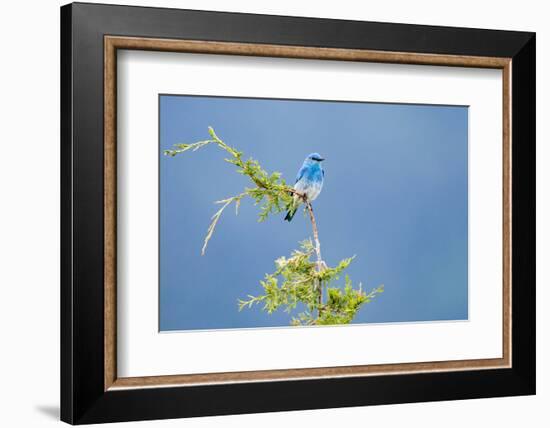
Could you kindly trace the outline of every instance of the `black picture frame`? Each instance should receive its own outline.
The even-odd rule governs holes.
[[[535,33],[290,17],[77,3],[61,7],[61,420],[76,424],[341,407],[535,394],[535,167]],[[104,117],[104,35],[127,36],[358,49],[435,54],[504,57],[512,58],[512,285],[512,368],[355,377],[136,389],[104,391],[104,181],[103,121]]]

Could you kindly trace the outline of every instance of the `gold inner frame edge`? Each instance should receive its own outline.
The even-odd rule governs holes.
[[[104,390],[152,387],[185,386],[212,384],[350,377],[415,373],[506,368],[511,367],[511,271],[511,214],[512,210],[511,199],[512,174],[511,169],[511,58],[433,54],[279,45],[112,36],[104,36]],[[503,349],[502,358],[390,364],[365,365],[235,372],[117,378],[116,355],[117,329],[116,318],[116,182],[116,123],[117,49],[270,57],[425,65],[485,68],[501,69],[503,85],[503,287]]]

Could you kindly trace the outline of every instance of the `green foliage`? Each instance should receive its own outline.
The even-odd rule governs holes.
[[[363,291],[360,283],[357,290],[353,288],[352,283],[348,275],[346,274],[344,290],[337,288],[327,288],[328,296],[325,304],[318,320],[317,324],[322,325],[347,324],[351,322],[362,305],[368,303],[380,293],[384,292],[384,286],[382,285],[372,290],[368,294]]]
[[[316,245],[309,238],[301,242],[299,250],[294,250],[289,258],[281,257],[275,261],[276,270],[264,278],[260,283],[263,289],[263,294],[256,296],[249,295],[247,300],[238,300],[239,310],[259,305],[269,314],[281,308],[290,313],[298,307],[306,309],[291,318],[291,325],[322,325],[347,324],[351,322],[361,307],[383,292],[383,286],[374,289],[369,293],[364,292],[360,283],[358,289],[354,289],[351,281],[346,274],[343,288],[333,284],[338,280],[341,273],[350,265],[354,257],[343,259],[334,267],[327,266],[321,258],[317,229],[311,205],[304,196],[286,184],[279,172],[267,173],[256,160],[251,158],[244,160],[243,153],[228,145],[217,136],[212,127],[208,128],[210,139],[190,144],[176,144],[173,149],[164,151],[165,155],[173,157],[188,151],[195,151],[208,145],[215,145],[229,154],[225,161],[237,168],[236,172],[249,178],[252,186],[246,187],[242,193],[217,201],[221,206],[211,219],[202,248],[203,256],[221,216],[227,207],[234,203],[237,215],[242,199],[249,196],[259,208],[258,221],[264,221],[272,214],[280,213],[294,206],[293,199],[295,195],[300,196],[309,210]],[[311,259],[316,255],[316,260]]]
[[[239,300],[239,309],[241,310],[246,307],[251,307],[255,304],[264,303],[263,309],[271,313],[283,306],[288,313],[295,308],[299,302],[305,303],[311,311],[314,309],[317,301],[318,293],[314,286],[314,282],[318,278],[317,263],[310,260],[314,252],[313,246],[311,240],[301,242],[301,250],[296,250],[292,253],[290,258],[282,257],[275,261],[276,271],[271,274],[266,274],[265,278],[260,283],[264,290],[265,294],[257,297],[249,296],[249,300]],[[279,277],[283,278],[279,286]]]
[[[265,221],[270,214],[276,214],[285,211],[292,201],[293,188],[287,185],[280,172],[269,173],[262,169],[258,161],[252,158],[244,160],[243,153],[228,145],[218,137],[212,127],[208,127],[210,139],[190,144],[175,144],[173,149],[163,151],[165,155],[173,157],[187,151],[194,151],[211,144],[216,145],[231,156],[224,161],[237,167],[237,172],[249,178],[254,187],[246,187],[243,193],[215,202],[223,205],[214,215],[209,226],[202,250],[202,254],[204,254],[220,217],[224,210],[234,202],[237,214],[241,200],[248,195],[260,209],[258,221]]]
[[[353,289],[351,279],[346,275],[344,289],[330,285],[339,279],[339,274],[351,264],[353,257],[342,260],[338,265],[332,268],[327,266],[319,271],[317,262],[311,259],[315,253],[313,242],[309,239],[300,243],[300,250],[294,250],[289,258],[281,257],[275,261],[276,268],[275,272],[266,275],[264,279],[260,282],[263,288],[264,294],[257,296],[249,295],[247,300],[238,300],[240,310],[259,304],[263,305],[262,309],[270,314],[276,310],[282,308],[289,313],[301,303],[307,310],[300,313],[292,319],[292,325],[329,325],[350,323],[362,305],[369,302],[379,293],[383,292],[383,285],[366,294],[360,286],[357,290]],[[324,293],[327,297],[325,302],[321,299]]]

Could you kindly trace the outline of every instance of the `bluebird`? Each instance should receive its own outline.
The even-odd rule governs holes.
[[[306,196],[307,200],[310,202],[316,199],[319,195],[323,187],[324,173],[321,163],[324,159],[317,153],[312,153],[306,157],[297,175],[294,187],[295,190]],[[301,198],[297,195],[294,195],[293,201],[284,219],[290,222],[294,216],[301,202]]]

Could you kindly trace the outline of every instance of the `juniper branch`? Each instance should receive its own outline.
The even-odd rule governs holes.
[[[290,312],[300,303],[304,304],[307,310],[292,318],[292,325],[312,325],[345,324],[351,322],[362,305],[368,303],[383,291],[383,286],[378,287],[367,293],[362,288],[361,283],[358,289],[354,289],[348,276],[346,275],[344,288],[329,286],[339,279],[339,275],[350,265],[354,257],[343,259],[338,265],[331,267],[325,265],[323,269],[319,270],[317,260],[311,260],[316,254],[315,246],[310,239],[300,242],[300,249],[294,251],[289,258],[282,257],[275,261],[276,269],[272,274],[266,274],[264,280],[260,281],[264,294],[256,296],[248,295],[248,299],[238,299],[239,310],[263,304],[262,309],[270,314],[279,309]],[[327,292],[326,302],[319,302],[319,295],[317,285],[324,286]],[[313,316],[314,311],[318,312],[317,317]]]
[[[237,167],[237,172],[248,177],[254,186],[247,188],[240,194],[218,202],[224,204],[212,217],[201,253],[204,254],[220,217],[227,206],[234,202],[237,215],[242,198],[246,196],[250,197],[256,205],[260,205],[259,221],[265,221],[270,214],[279,213],[287,209],[292,200],[292,195],[297,194],[304,199],[304,195],[287,185],[279,172],[269,173],[262,169],[258,161],[252,158],[244,160],[243,153],[230,146],[217,136],[213,128],[209,126],[208,131],[211,138],[191,144],[175,144],[173,149],[165,150],[163,154],[173,157],[188,151],[196,151],[208,145],[215,145],[229,154],[229,158],[223,159],[228,163]]]
[[[271,274],[267,274],[261,282],[265,294],[257,296],[249,295],[247,300],[238,300],[239,310],[263,303],[262,309],[270,313],[282,307],[286,312],[290,312],[300,304],[304,304],[308,309],[292,319],[292,325],[313,325],[350,323],[362,305],[369,302],[384,290],[382,285],[367,294],[363,291],[360,283],[358,290],[353,288],[350,280],[346,274],[344,289],[328,286],[338,278],[340,273],[348,267],[354,257],[344,259],[334,267],[329,267],[322,259],[318,229],[312,205],[305,195],[287,185],[279,172],[267,173],[254,158],[243,160],[243,153],[228,145],[216,135],[212,127],[208,128],[210,139],[190,144],[176,144],[173,149],[165,150],[163,154],[173,157],[187,151],[196,151],[208,145],[215,145],[231,156],[224,161],[237,167],[237,172],[248,177],[253,186],[245,188],[241,193],[216,202],[222,205],[211,219],[201,252],[203,256],[220,218],[226,208],[234,202],[236,215],[243,198],[250,197],[256,205],[260,205],[259,221],[263,221],[271,214],[282,212],[290,206],[297,195],[302,201],[311,221],[314,242],[309,239],[300,243],[300,249],[293,252],[289,258],[282,257],[276,260],[276,270]],[[323,301],[323,289],[327,289],[326,302]],[[310,260],[315,253],[316,261]],[[317,316],[312,316],[315,311]]]
[[[212,216],[210,225],[209,225],[206,236],[204,240],[203,246],[201,250],[201,255],[204,255],[207,247],[208,243],[212,236],[218,221],[221,216],[223,212],[231,203],[235,203],[236,210],[236,214],[238,214],[238,210],[240,203],[241,199],[247,194],[242,192],[241,194],[221,200],[214,202],[217,204],[223,204],[221,208]]]

